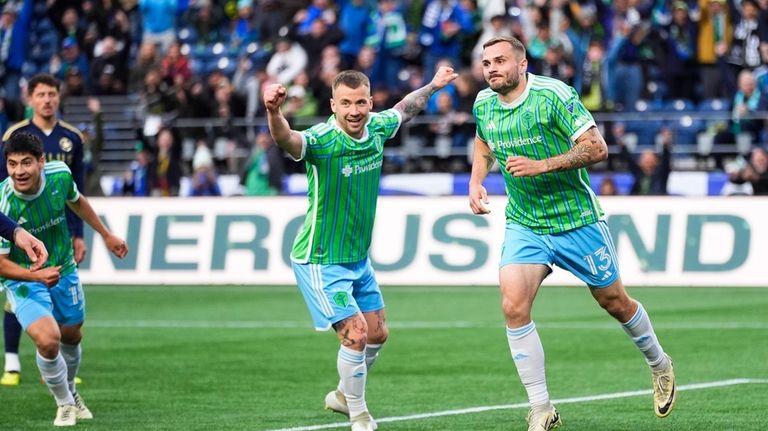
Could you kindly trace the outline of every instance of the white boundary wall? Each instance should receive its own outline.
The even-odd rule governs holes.
[[[92,198],[92,204],[116,234],[129,239],[130,257],[118,263],[110,257],[102,242],[88,230],[89,254],[80,271],[84,283],[116,284],[294,284],[293,272],[285,259],[296,230],[303,220],[307,203],[305,197],[275,197],[271,198]],[[626,285],[693,286],[768,286],[768,199],[756,197],[686,198],[615,197],[601,199],[617,246],[622,276]],[[422,285],[496,285],[501,244],[504,234],[504,197],[492,197],[490,215],[482,217],[471,215],[466,197],[425,198],[421,197],[380,197],[371,255],[381,284]],[[579,281],[561,269],[556,269],[545,283],[552,285],[580,285]]]

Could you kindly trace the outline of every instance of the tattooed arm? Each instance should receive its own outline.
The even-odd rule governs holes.
[[[434,92],[446,86],[458,76],[451,67],[440,67],[430,83],[410,93],[393,107],[402,114],[402,121],[406,122],[414,117],[425,108],[429,99]]]
[[[564,154],[541,160],[534,160],[521,156],[513,156],[508,158],[506,164],[506,171],[515,176],[533,176],[549,172],[557,172],[582,168],[607,159],[608,155],[607,146],[603,138],[596,127],[592,127],[577,138],[574,146]]]
[[[496,159],[487,143],[480,139],[476,136],[474,141],[473,158],[469,188],[470,207],[474,214],[487,214],[491,212],[484,204],[488,204],[487,192],[482,183],[490,171]]]

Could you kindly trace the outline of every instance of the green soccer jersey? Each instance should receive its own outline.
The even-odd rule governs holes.
[[[292,260],[299,263],[340,264],[357,262],[366,259],[371,240],[379,190],[379,182],[383,158],[384,142],[395,135],[402,121],[399,111],[391,109],[378,113],[370,113],[363,137],[359,139],[352,138],[338,127],[334,115],[325,123],[318,124],[301,132],[303,142],[302,157],[306,162],[307,169],[309,206],[305,222],[294,243],[292,251]]]
[[[44,243],[49,255],[48,266],[61,266],[60,272],[63,277],[74,271],[76,267],[73,255],[72,242],[66,220],[65,209],[68,201],[73,202],[78,200],[80,195],[70,170],[63,161],[50,161],[45,163],[42,174],[40,191],[33,195],[26,195],[16,192],[10,176],[0,183],[0,210]],[[25,252],[14,246],[3,237],[0,241],[0,254],[8,254],[11,261],[28,268],[31,262]]]
[[[494,91],[488,88],[479,92],[473,107],[477,137],[486,143],[502,167],[509,156],[524,156],[531,159],[541,160],[565,153],[573,146],[576,138],[595,125],[594,119],[579,99],[575,90],[558,80],[529,73],[526,87],[520,97],[510,104],[503,103]],[[509,199],[505,214],[508,223],[516,223],[527,227],[539,234],[552,234],[566,231],[597,222],[604,214],[590,186],[587,170],[582,168],[568,171],[548,173],[532,177],[514,177],[502,168],[506,189]]]

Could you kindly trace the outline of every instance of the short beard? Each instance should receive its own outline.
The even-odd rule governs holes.
[[[491,85],[491,89],[498,94],[505,95],[513,91],[519,86],[520,82],[520,74],[518,73],[510,79],[499,86],[495,87]]]

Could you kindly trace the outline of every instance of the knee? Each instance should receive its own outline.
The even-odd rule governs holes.
[[[53,359],[58,355],[59,351],[60,341],[60,337],[56,334],[41,334],[35,341],[36,346],[38,351],[40,355],[48,359]]]
[[[340,340],[342,345],[351,349],[359,351],[364,351],[365,347],[368,342],[368,329],[365,321],[362,317],[354,316],[335,324],[334,327]]]
[[[74,345],[79,344],[82,338],[82,333],[79,327],[62,327],[61,336],[61,342],[65,344]]]
[[[523,303],[524,302],[514,301],[508,298],[502,298],[502,309],[508,326],[513,327],[518,327],[526,324],[531,321],[530,312],[530,307]]]
[[[598,301],[599,305],[604,309],[612,316],[623,322],[627,320],[632,314],[635,306],[633,300],[626,295],[607,295],[599,298]]]
[[[368,333],[368,343],[373,344],[382,344],[386,342],[388,338],[389,334],[388,327],[384,326],[380,328],[375,332]]]

